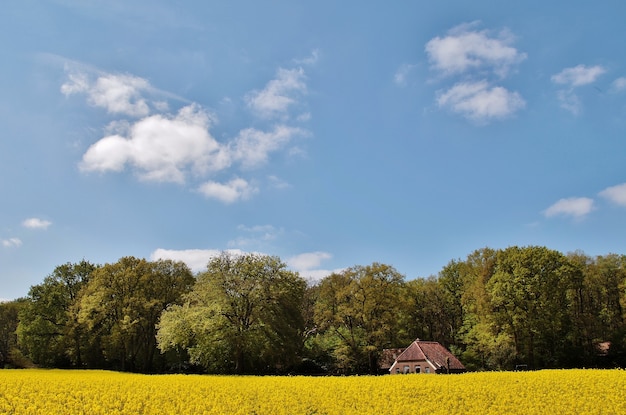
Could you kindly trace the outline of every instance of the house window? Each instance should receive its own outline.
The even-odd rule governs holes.
[[[396,373],[399,374],[400,374],[400,369],[398,366],[396,369]]]
[[[403,369],[403,373],[406,374],[408,374],[410,371],[410,366],[406,365],[405,365]]]
[[[425,373],[428,373],[426,374],[430,373],[430,367],[426,367],[425,369]]]
[[[421,367],[419,366],[415,366],[415,373],[421,373]]]

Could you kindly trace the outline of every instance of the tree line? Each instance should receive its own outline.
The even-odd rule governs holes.
[[[581,252],[565,254],[541,246],[513,247],[502,249],[481,248],[462,259],[452,260],[435,276],[408,280],[392,266],[379,263],[354,266],[332,274],[315,283],[308,283],[277,257],[253,254],[235,255],[224,253],[208,262],[206,270],[194,276],[183,262],[125,257],[112,264],[98,265],[85,261],[60,265],[38,285],[32,286],[26,298],[0,304],[0,367],[101,368],[149,373],[161,372],[350,374],[379,373],[382,349],[405,347],[416,338],[438,341],[451,350],[471,370],[510,370],[521,364],[533,369],[572,367],[624,367],[626,363],[626,255],[610,254],[593,258]]]

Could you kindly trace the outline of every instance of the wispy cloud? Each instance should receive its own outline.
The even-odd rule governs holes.
[[[394,76],[394,83],[399,86],[403,87],[407,85],[409,77],[411,73],[417,65],[409,64],[402,64],[397,70]]]
[[[300,128],[292,127],[285,125],[275,125],[272,131],[262,131],[252,128],[242,130],[233,142],[231,154],[233,159],[239,161],[244,168],[254,168],[267,162],[269,154],[277,150],[285,147],[291,140],[294,136],[303,136],[308,135],[306,131]]]
[[[270,119],[283,117],[287,115],[289,109],[298,102],[297,97],[307,92],[305,80],[305,74],[303,68],[287,69],[279,68],[275,79],[269,81],[265,87],[259,91],[253,91],[246,96],[245,100],[248,106],[260,117],[266,119]]]
[[[313,65],[317,63],[320,58],[321,54],[319,49],[314,49],[309,56],[301,59],[294,59],[293,62],[298,65]]]
[[[488,30],[477,30],[478,21],[452,28],[444,37],[435,37],[425,44],[425,51],[432,68],[442,80],[452,77],[458,81],[437,94],[438,106],[449,110],[479,124],[486,124],[493,120],[509,117],[525,107],[525,101],[518,92],[513,92],[498,84],[508,76],[518,64],[526,58],[526,54],[519,51],[511,45],[516,38],[506,29],[496,33]]]
[[[199,192],[208,198],[213,198],[228,204],[242,200],[246,200],[259,191],[259,189],[245,180],[240,178],[236,178],[225,183],[221,183],[213,181],[209,181],[201,185],[198,189]]]
[[[613,203],[622,206],[626,207],[626,182],[615,186],[609,187],[603,190],[599,194],[600,196],[607,199]]]
[[[301,113],[300,98],[307,92],[306,77],[303,68],[287,69],[279,68],[275,79],[270,80],[263,89],[254,91],[244,96],[248,107],[262,122],[273,123],[265,127],[243,128],[232,138],[215,139],[210,131],[218,119],[212,112],[195,103],[190,103],[172,114],[167,103],[162,98],[178,98],[153,87],[145,79],[131,75],[110,74],[85,65],[70,61],[67,81],[60,87],[64,95],[86,94],[88,103],[120,117],[132,117],[113,120],[105,129],[108,134],[87,148],[79,165],[82,172],[120,172],[131,169],[141,181],[185,183],[192,179],[203,184],[192,186],[207,197],[227,203],[246,200],[260,190],[248,180],[240,177],[225,183],[207,179],[219,172],[229,171],[235,176],[267,164],[272,153],[286,149],[294,137],[311,135],[308,131],[290,124],[310,120],[310,112]],[[311,65],[317,60],[318,52],[314,51],[309,58]],[[297,107],[300,114],[294,117],[291,109]],[[157,95],[161,100],[148,100],[150,95]]]
[[[546,217],[563,216],[569,216],[578,219],[582,219],[594,209],[594,203],[593,199],[585,197],[574,197],[570,198],[564,198],[559,200],[548,208],[543,212]]]
[[[575,92],[575,88],[593,83],[606,71],[603,67],[598,65],[590,67],[583,65],[577,65],[577,66],[564,69],[551,77],[552,82],[559,85],[562,85],[566,88],[557,91],[557,97],[561,103],[561,107],[575,115],[581,114],[583,108],[581,100]]]
[[[18,238],[10,238],[8,239],[4,239],[0,242],[2,242],[2,246],[6,248],[11,248],[18,247],[22,245],[22,241]]]
[[[268,243],[274,241],[282,235],[284,231],[283,229],[275,227],[271,225],[259,225],[251,226],[239,225],[237,228],[242,234],[236,238],[229,241],[227,245],[230,247],[234,247],[250,249],[250,247],[258,249],[262,249],[266,248]]]
[[[27,219],[22,222],[22,226],[23,226],[30,229],[47,229],[52,223],[50,221],[38,218],[31,218]]]
[[[556,83],[572,87],[576,87],[589,84],[595,82],[598,77],[606,72],[606,71],[603,67],[598,65],[590,67],[583,65],[579,65],[575,67],[566,68],[551,77],[551,80]]]
[[[624,91],[626,91],[626,77],[619,77],[612,82],[611,87],[611,92],[618,93]]]
[[[149,89],[149,84],[145,79],[129,75],[118,75],[110,74],[98,77],[94,82],[90,81],[85,73],[69,74],[69,80],[61,86],[61,92],[67,96],[78,93],[83,93],[87,94],[89,103],[94,106],[106,109],[109,113],[116,114],[123,114],[136,117],[147,116],[150,112],[147,101],[142,97],[142,93]]]

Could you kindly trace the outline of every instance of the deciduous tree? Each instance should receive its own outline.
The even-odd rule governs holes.
[[[237,373],[273,371],[293,365],[302,347],[302,333],[304,328],[301,306],[307,282],[296,273],[287,270],[285,264],[277,257],[252,254],[238,255],[223,253],[210,261],[206,272],[200,274],[192,291],[185,298],[184,304],[170,307],[162,316],[159,323],[158,344],[162,352],[178,348],[188,351],[193,363],[202,365],[211,372],[232,372]]]

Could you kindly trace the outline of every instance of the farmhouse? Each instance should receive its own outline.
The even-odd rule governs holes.
[[[381,362],[382,369],[388,369],[389,373],[394,374],[423,373],[461,373],[467,371],[462,364],[454,355],[438,342],[430,341],[423,341],[416,339],[411,345],[404,349],[387,349],[383,351]]]

